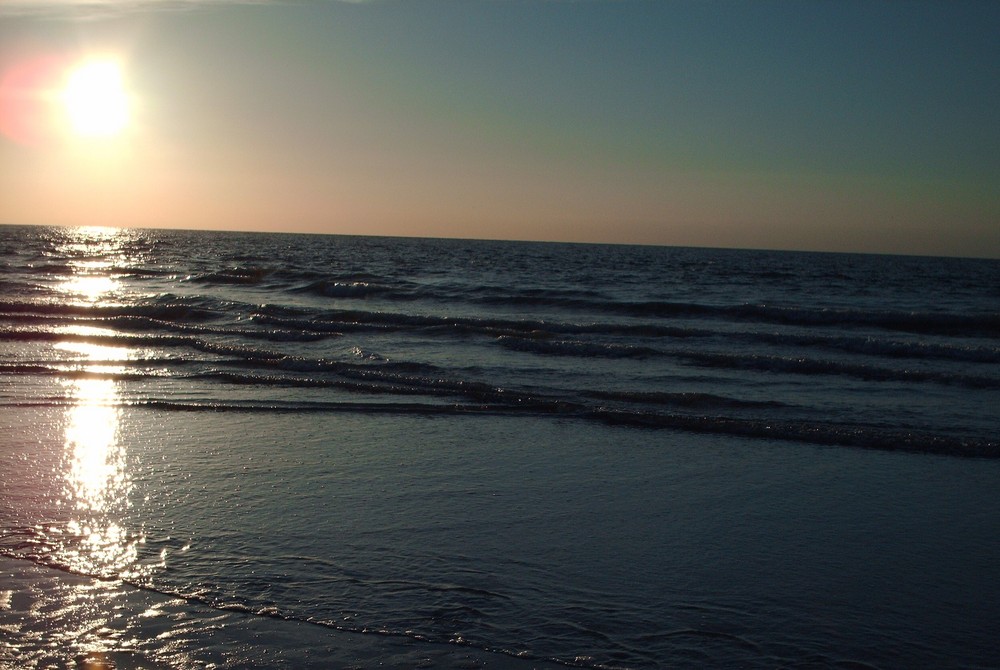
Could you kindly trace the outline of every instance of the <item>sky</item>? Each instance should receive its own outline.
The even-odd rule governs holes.
[[[871,252],[1000,257],[1000,2],[954,0],[459,0],[0,0],[0,222],[10,224],[99,225]],[[66,92],[87,63],[113,63],[112,92],[119,109],[90,83],[76,99]],[[85,123],[115,117],[122,122],[88,133]]]

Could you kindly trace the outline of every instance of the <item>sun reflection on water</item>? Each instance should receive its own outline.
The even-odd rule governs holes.
[[[132,489],[132,480],[127,443],[122,434],[120,381],[106,376],[117,369],[107,364],[136,359],[136,353],[127,347],[93,343],[79,338],[116,336],[113,330],[82,325],[67,327],[66,334],[73,338],[55,343],[53,347],[71,357],[66,362],[74,369],[87,375],[67,383],[69,405],[65,418],[64,451],[65,493],[63,503],[69,515],[66,526],[70,541],[63,545],[63,562],[72,570],[104,577],[134,577],[147,573],[156,567],[139,562],[139,546],[145,541],[142,531],[131,526],[128,519]],[[114,229],[81,229],[73,232],[60,248],[76,274],[59,285],[61,296],[67,300],[81,300],[98,307],[121,287],[121,282],[113,276],[122,242]]]
[[[74,277],[64,283],[60,287],[61,292],[89,303],[96,303],[107,294],[112,292],[120,287],[120,282],[110,276],[94,275],[84,275]]]
[[[81,572],[103,576],[133,576],[137,573],[138,545],[144,541],[142,534],[129,530],[125,523],[132,485],[126,446],[120,435],[121,410],[120,394],[115,379],[83,378],[72,381],[70,393],[73,402],[67,411],[65,433],[65,453],[66,503],[73,509],[66,531],[75,538],[64,557],[70,567]],[[104,352],[99,349],[92,352],[97,361],[105,360]],[[75,342],[72,349],[87,351]]]
[[[66,431],[66,448],[71,457],[70,481],[78,509],[100,510],[109,507],[109,496],[118,495],[126,483],[123,448],[117,439],[119,419],[119,409],[113,404],[118,397],[114,381],[101,379],[82,379],[76,381],[74,392],[77,402],[69,411],[68,423]]]
[[[124,257],[123,251],[129,241],[131,231],[100,227],[86,227],[64,231],[65,237],[55,249],[57,255],[66,259],[68,266],[73,270],[73,275],[61,283],[57,288],[62,297],[69,298],[92,304],[107,300],[109,296],[120,290],[123,285],[115,273],[116,267],[120,267],[123,261],[132,260]]]

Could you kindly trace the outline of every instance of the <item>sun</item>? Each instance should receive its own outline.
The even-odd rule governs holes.
[[[127,128],[129,121],[129,99],[124,87],[121,69],[118,63],[112,60],[92,60],[80,63],[70,70],[62,94],[62,98],[73,132],[81,137],[108,138],[119,135]]]

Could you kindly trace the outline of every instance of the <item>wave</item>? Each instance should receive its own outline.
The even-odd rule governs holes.
[[[496,337],[501,346],[512,350],[540,354],[562,356],[575,356],[589,358],[645,358],[661,355],[661,351],[649,347],[625,344],[590,342],[578,340],[558,340],[535,338],[516,337],[507,335]]]
[[[403,330],[416,330],[428,334],[457,335],[479,334],[494,337],[508,336],[540,339],[568,335],[586,335],[590,334],[620,336],[684,338],[715,336],[720,333],[712,330],[651,324],[577,323],[537,319],[515,319],[491,317],[462,317],[359,310],[325,310],[311,315],[300,313],[292,315],[275,314],[273,309],[255,309],[249,317],[253,321],[297,330],[320,332],[383,332]]]
[[[1000,442],[994,439],[945,435],[928,432],[887,429],[874,426],[766,419],[749,419],[717,416],[713,417],[622,411],[599,409],[588,413],[589,418],[612,424],[683,430],[691,432],[722,434],[741,437],[770,439],[830,446],[846,446],[880,450],[928,453],[953,456],[1000,458]]]
[[[300,377],[278,374],[272,375],[235,372],[217,369],[191,375],[192,379],[204,379],[231,384],[255,386],[270,388],[288,387],[293,388],[321,388],[338,390],[356,394],[371,395],[394,395],[415,396],[434,395],[435,389],[420,384],[394,383],[391,378],[361,379],[350,379],[349,373],[342,378]],[[446,389],[438,395],[452,395],[453,391]]]
[[[178,326],[144,318],[127,317],[127,323],[135,327],[178,328],[182,333],[68,333],[34,329],[0,328],[0,341],[82,342],[119,347],[150,348],[163,351],[178,348],[209,355],[146,355],[140,360],[115,361],[130,366],[156,366],[143,371],[123,371],[115,378],[126,380],[168,376],[267,387],[291,386],[335,389],[352,393],[445,396],[485,403],[518,404],[521,408],[573,412],[581,411],[580,398],[682,407],[779,408],[781,404],[726,400],[724,396],[647,391],[609,392],[595,395],[590,392],[549,389],[526,393],[486,382],[455,378],[457,371],[418,361],[390,360],[356,346],[344,352],[351,360],[304,356],[244,343],[247,338],[282,342],[315,340],[318,335],[281,330],[253,331],[201,326]],[[886,367],[869,364],[784,356],[706,352],[687,349],[668,352],[631,345],[573,340],[500,336],[496,340],[502,347],[534,354],[594,358],[629,358],[641,360],[654,356],[671,356],[700,367],[808,376],[837,375],[878,382],[932,383],[979,389],[1000,389],[1000,379],[948,371]],[[90,361],[35,361],[0,366],[0,373],[11,375],[110,375],[107,371],[79,372],[95,369]],[[201,367],[201,372],[191,372],[191,366]]]
[[[893,340],[870,336],[846,336],[814,335],[798,333],[763,332],[748,332],[746,333],[719,333],[719,336],[753,343],[760,342],[782,346],[815,347],[843,351],[859,355],[892,358],[934,359],[986,363],[1000,363],[1000,346],[982,346],[965,343],[957,343]]]
[[[688,351],[678,352],[677,356],[692,364],[704,367],[762,371],[772,373],[788,373],[808,376],[823,375],[842,375],[869,381],[931,382],[948,385],[956,385],[979,389],[986,388],[1000,388],[1000,379],[941,371],[889,368],[873,365],[813,359],[802,357],[791,357],[756,354],[747,355]]]
[[[43,325],[84,323],[116,327],[129,331],[160,331],[280,341],[313,341],[350,332],[387,332],[411,330],[434,336],[483,336],[497,338],[497,343],[509,349],[539,354],[630,358],[662,355],[662,351],[654,347],[628,344],[588,342],[576,339],[583,335],[619,338],[685,339],[710,338],[784,347],[825,348],[870,357],[950,360],[985,363],[1000,363],[1000,347],[960,342],[889,339],[874,336],[830,335],[800,332],[734,331],[648,323],[570,322],[535,319],[514,319],[490,317],[463,317],[360,310],[313,310],[291,306],[226,302],[206,297],[181,297],[165,294],[135,305],[91,305],[56,303],[0,301],[0,318],[9,322]],[[200,325],[212,321],[239,319],[245,314],[244,322],[265,327],[247,328]]]
[[[44,262],[34,262],[16,267],[18,271],[30,275],[74,275],[77,271],[77,266],[71,263],[59,261],[48,261]]]
[[[679,406],[699,409],[738,408],[766,409],[788,407],[785,403],[774,401],[759,401],[745,400],[712,394],[695,392],[601,391],[588,391],[583,394],[591,398],[636,403]]]
[[[133,406],[162,410],[255,413],[280,412],[284,413],[337,412],[383,414],[491,416],[547,416],[558,414],[566,418],[592,420],[607,424],[650,429],[662,429],[794,442],[825,446],[845,446],[888,451],[901,451],[964,457],[1000,458],[1000,442],[994,439],[946,435],[930,432],[889,429],[872,426],[815,422],[645,412],[602,408],[581,408],[574,404],[533,405],[527,408],[498,405],[430,404],[426,403],[278,402],[190,402],[145,400],[133,402]]]
[[[0,328],[0,341],[76,342],[119,347],[188,347],[202,352],[237,355],[246,360],[260,359],[269,360],[286,356],[286,354],[240,344],[216,342],[188,335],[150,334],[119,332],[96,333],[86,332],[64,332],[32,329]],[[238,329],[196,329],[176,328],[181,332],[205,335],[209,334],[252,339],[260,339],[276,342],[299,341],[312,341],[319,338],[314,334],[287,333],[282,331],[253,331]]]
[[[470,288],[456,288],[453,296],[464,296],[466,300],[474,303],[505,306],[568,306],[589,304],[596,305],[607,303],[612,300],[603,291],[578,287],[526,287],[514,292],[510,292],[510,285],[481,285]]]
[[[31,302],[15,301],[0,301],[0,315],[26,315],[60,317],[104,318],[118,316],[142,316],[177,321],[193,321],[200,322],[218,319],[233,307],[221,301],[205,297],[181,297],[170,294],[162,294],[139,304],[107,303],[97,305],[86,303],[72,303],[60,301],[35,301]]]
[[[42,286],[33,282],[9,278],[10,277],[0,277],[0,294],[15,295],[21,296],[35,294],[41,294],[46,292],[46,289]]]
[[[153,330],[194,334],[201,336],[215,335],[230,338],[262,339],[279,342],[305,342],[321,340],[338,334],[333,332],[320,332],[272,328],[266,329],[255,329],[214,326],[204,326],[180,323],[144,316],[129,316],[109,317],[104,322],[110,325],[114,325],[125,329],[142,331]]]
[[[352,413],[439,416],[529,417],[573,419],[641,429],[660,429],[812,444],[983,458],[1000,458],[1000,442],[993,438],[944,434],[928,430],[905,430],[867,424],[788,419],[767,411],[767,416],[739,416],[712,413],[722,410],[780,410],[784,404],[770,401],[752,401],[700,393],[658,393],[619,391],[583,391],[576,397],[562,397],[505,389],[483,383],[396,374],[336,364],[340,379],[251,374],[219,370],[190,373],[185,377],[266,387],[296,386],[334,389],[357,395],[397,395],[440,399],[436,401],[377,402],[367,398],[333,400],[237,399],[180,400],[150,397],[121,401],[121,405],[137,409],[183,412],[289,413]],[[92,375],[85,371],[67,371],[42,365],[11,365],[0,369],[0,373]],[[68,401],[63,398],[39,399],[3,403],[15,407],[66,406]],[[685,413],[648,410],[641,405],[683,408]],[[109,373],[113,378],[130,379],[129,373]],[[587,402],[587,398],[614,404]],[[287,367],[282,359],[279,368]]]
[[[688,318],[729,320],[741,323],[756,322],[808,327],[822,326],[839,327],[873,327],[885,330],[956,336],[1000,337],[1000,312],[973,314],[949,312],[932,312],[852,309],[844,308],[808,308],[747,303],[735,305],[715,305],[691,302],[598,300],[536,294],[479,297],[475,302],[493,305],[520,306],[548,306],[592,312],[612,313],[632,317],[666,319],[681,319]]]
[[[254,285],[259,284],[273,272],[273,268],[263,267],[234,267],[218,271],[202,273],[186,276],[183,281],[205,284],[238,285]]]
[[[137,370],[109,370],[97,368],[79,368],[68,365],[32,363],[16,364],[0,363],[0,375],[37,376],[54,376],[64,379],[104,379],[118,381],[142,381],[157,377],[167,377],[168,373],[161,371]],[[166,363],[175,365],[176,361],[165,359],[150,359],[141,362],[146,365],[152,365]],[[7,406],[16,405],[12,403]]]
[[[1000,362],[1000,347],[960,343],[893,340],[870,336],[829,335],[787,332],[737,331],[647,323],[620,323],[600,322],[580,323],[534,319],[508,319],[492,317],[456,317],[359,310],[326,310],[305,318],[280,316],[255,310],[250,317],[252,321],[305,332],[385,332],[413,329],[432,335],[480,335],[496,337],[504,347],[529,352],[572,356],[574,345],[568,340],[564,346],[541,343],[546,340],[555,341],[565,337],[586,335],[664,339],[711,338],[782,346],[819,347],[867,356],[965,361],[991,363]],[[577,346],[580,355],[612,356],[657,355],[662,352],[654,348],[634,346],[630,355],[612,344],[603,349],[599,346],[592,348]]]
[[[716,306],[693,303],[652,302],[615,303],[608,306],[609,310],[636,316],[676,317],[680,316],[721,318],[738,321],[759,321],[793,326],[874,327],[887,330],[940,335],[1000,337],[1000,313],[971,314],[940,312],[911,312],[884,310],[866,310],[839,308],[817,308],[786,307],[761,304],[746,304],[731,306]]]
[[[101,256],[77,258],[72,262],[58,261],[31,262],[14,264],[10,264],[3,270],[20,273],[24,276],[56,279],[60,280],[89,276],[86,266],[81,266],[80,262],[104,262],[109,260]],[[173,277],[178,275],[177,269],[126,265],[115,265],[106,276],[118,279],[131,278]]]
[[[336,298],[366,299],[376,297],[394,300],[418,300],[421,296],[416,290],[404,288],[398,285],[392,286],[375,283],[371,281],[332,279],[321,279],[293,289],[294,292],[308,293],[325,297]]]

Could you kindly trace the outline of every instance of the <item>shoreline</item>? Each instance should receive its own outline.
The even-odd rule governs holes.
[[[495,652],[378,633],[356,633],[309,622],[217,608],[113,580],[102,580],[42,565],[26,559],[0,555],[0,668],[26,670],[30,668],[71,667],[92,670],[155,670],[262,667],[275,668],[472,668],[526,669],[566,667],[553,662],[520,659]]]

